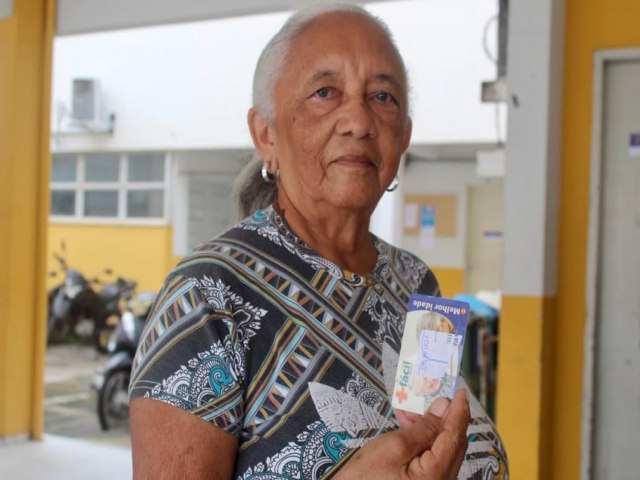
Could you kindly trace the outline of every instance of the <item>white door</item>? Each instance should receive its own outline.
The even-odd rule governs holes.
[[[592,478],[600,480],[636,480],[640,478],[640,448],[639,444],[640,426],[640,153],[631,146],[633,132],[640,133],[640,60],[606,62],[604,67],[602,131],[601,202],[599,227],[600,248],[597,265],[597,286],[595,336],[594,409],[592,447]]]
[[[483,185],[468,187],[467,227],[467,253],[465,291],[470,294],[474,294],[479,290],[496,290],[501,288],[502,261],[503,241],[502,237],[504,221],[504,197],[502,181]]]
[[[233,188],[234,177],[229,174],[215,174],[198,173],[190,175],[188,186],[188,235],[187,242],[189,249],[209,240],[231,226],[233,222],[234,205]]]

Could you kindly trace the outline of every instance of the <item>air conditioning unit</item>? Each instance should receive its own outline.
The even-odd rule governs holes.
[[[103,108],[99,82],[95,79],[85,78],[76,78],[72,80],[72,98],[71,119],[73,124],[89,128],[96,128],[105,125],[107,121]]]

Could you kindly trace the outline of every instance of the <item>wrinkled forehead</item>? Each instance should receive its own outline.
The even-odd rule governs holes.
[[[313,61],[317,55],[330,56],[345,54],[348,50],[344,45],[367,45],[372,47],[367,49],[368,55],[374,56],[385,64],[387,71],[377,73],[392,75],[403,89],[406,96],[408,84],[404,62],[399,52],[386,31],[373,20],[361,14],[353,12],[332,12],[316,17],[303,27],[292,40],[289,46],[287,54],[287,60],[304,59],[304,62],[285,62],[297,70],[290,73],[294,75],[313,74],[309,69],[313,69]]]

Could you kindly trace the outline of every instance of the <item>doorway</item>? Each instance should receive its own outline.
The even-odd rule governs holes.
[[[480,290],[497,290],[501,288],[502,276],[502,263],[504,212],[504,193],[502,181],[497,181],[480,185],[469,186],[467,196],[468,200],[467,217],[467,256],[465,280],[465,291],[473,295]]]
[[[585,398],[583,424],[583,463],[582,478],[631,480],[637,478],[640,467],[636,438],[640,428],[640,290],[640,137],[640,106],[640,50],[628,50],[613,52],[599,52],[596,56],[594,119],[589,251],[588,319],[585,352]]]

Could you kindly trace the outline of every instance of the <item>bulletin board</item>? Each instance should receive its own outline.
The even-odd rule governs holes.
[[[405,236],[418,236],[420,232],[420,214],[421,206],[431,206],[435,208],[435,235],[438,237],[455,237],[457,228],[457,196],[453,194],[432,195],[412,194],[408,194],[404,196],[404,205],[403,232]]]

